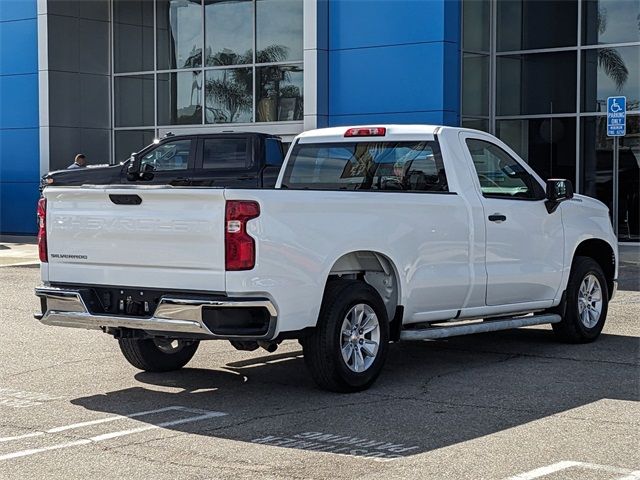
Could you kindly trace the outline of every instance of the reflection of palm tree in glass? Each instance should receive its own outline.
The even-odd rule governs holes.
[[[198,67],[202,64],[202,49],[198,48],[194,45],[191,50],[189,56],[184,63],[183,68],[187,68]]]
[[[284,81],[288,82],[290,79],[289,73],[276,66],[271,67],[266,67],[262,68],[262,72],[259,78],[257,93],[261,98],[265,98],[269,96],[273,96],[278,97],[280,92],[280,82]],[[286,61],[288,54],[288,48],[281,45],[271,45],[257,52],[256,59],[256,63],[272,63]]]
[[[598,63],[605,73],[615,83],[617,91],[621,91],[628,78],[628,70],[622,58],[616,49],[612,48],[602,48],[598,50]],[[607,13],[605,7],[598,10],[597,19],[597,24],[598,32],[601,36],[606,30],[607,26]]]
[[[223,49],[215,54],[208,50],[206,54],[208,59],[208,64],[214,64],[218,66],[238,66],[239,68],[220,70],[215,73],[222,72],[222,78],[208,78],[205,83],[206,109],[213,115],[215,123],[233,123],[239,114],[251,111],[253,103],[252,99],[253,81],[251,68],[242,67],[243,64],[251,64],[253,60],[253,51],[249,50],[242,55],[227,49]],[[284,75],[279,67],[265,67],[266,74],[259,75],[258,92],[267,91],[268,85],[272,85],[278,92],[280,81],[288,80],[288,73]],[[272,63],[286,60],[288,53],[288,48],[280,45],[272,45],[258,52],[256,56],[256,63]],[[220,105],[224,108],[215,108]]]
[[[234,69],[223,70],[222,78],[210,78],[206,80],[205,91],[207,102],[207,110],[214,114],[214,123],[233,123],[239,113],[251,111],[252,103],[251,92],[252,82],[250,69],[244,68]],[[223,106],[223,108],[214,108],[219,105]]]

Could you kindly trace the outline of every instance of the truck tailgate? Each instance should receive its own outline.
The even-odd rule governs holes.
[[[224,191],[220,189],[186,189],[167,187],[49,187],[43,192],[47,202],[48,277],[43,280],[54,283],[90,284],[170,289],[175,290],[204,290],[222,293],[225,289],[224,225],[225,206]]]

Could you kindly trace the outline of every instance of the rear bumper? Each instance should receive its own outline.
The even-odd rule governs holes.
[[[272,338],[276,329],[277,311],[271,300],[261,298],[217,299],[171,296],[162,296],[152,316],[146,317],[96,314],[89,310],[80,290],[46,287],[35,288],[35,295],[41,298],[43,313],[35,316],[41,323],[46,325],[98,330],[113,329],[124,329],[141,330],[154,334],[176,337],[183,335],[191,337],[219,339],[268,340]],[[260,328],[249,328],[256,315],[260,316]]]

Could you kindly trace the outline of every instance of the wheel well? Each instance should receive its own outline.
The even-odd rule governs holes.
[[[615,271],[615,257],[612,247],[606,242],[599,239],[591,239],[582,242],[577,248],[574,254],[574,259],[578,256],[590,257],[598,263],[602,269],[606,278],[609,295],[610,297],[613,292],[613,283]]]
[[[362,280],[376,289],[386,307],[389,321],[392,321],[396,315],[396,310],[399,305],[400,291],[400,287],[397,273],[395,268],[391,261],[385,256],[379,253],[370,251],[355,251],[344,255],[335,262],[330,271],[328,281],[337,278],[349,278]]]

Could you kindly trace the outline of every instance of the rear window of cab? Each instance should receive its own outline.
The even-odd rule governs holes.
[[[406,141],[400,142],[358,141],[356,142],[318,143],[295,144],[283,175],[282,188],[318,190],[399,191],[418,192],[448,192],[446,175],[437,141]]]

